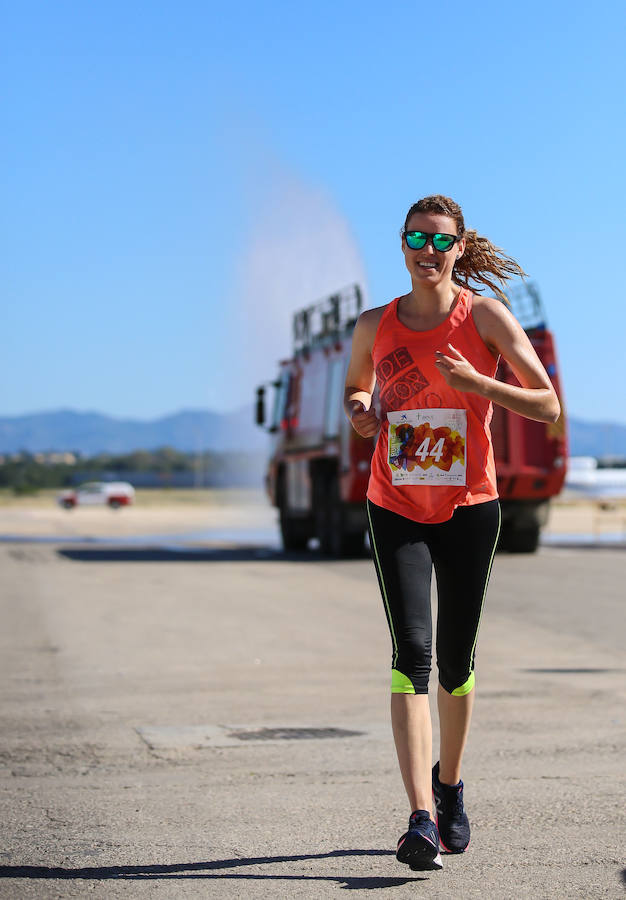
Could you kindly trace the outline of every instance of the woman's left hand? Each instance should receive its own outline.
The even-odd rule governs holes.
[[[472,365],[458,350],[448,343],[447,345],[448,351],[447,355],[440,351],[436,351],[436,366],[448,384],[453,388],[462,392],[471,391],[477,391],[481,376]]]

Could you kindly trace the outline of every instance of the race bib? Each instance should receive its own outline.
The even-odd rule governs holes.
[[[393,485],[466,485],[466,410],[433,408],[388,412],[388,463],[391,468]]]

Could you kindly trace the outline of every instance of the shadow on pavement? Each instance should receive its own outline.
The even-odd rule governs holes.
[[[71,868],[38,866],[0,866],[0,878],[101,880],[154,880],[159,878],[188,879],[206,878],[217,879],[260,879],[280,881],[324,881],[335,882],[349,890],[367,890],[399,886],[413,881],[426,880],[426,876],[412,875],[408,877],[272,874],[242,873],[223,873],[209,874],[216,870],[276,863],[295,862],[358,856],[395,856],[392,850],[355,850],[337,850],[326,853],[247,858],[236,858],[195,863],[185,863],[166,865],[137,865]]]
[[[553,539],[543,538],[540,546],[546,549],[564,549],[586,551],[605,550],[622,551],[626,550],[626,541],[620,534],[614,539],[609,540],[591,536],[570,536],[562,537],[555,535]]]
[[[57,550],[58,555],[73,561],[86,562],[204,562],[283,561],[294,562],[327,563],[336,561],[317,552],[285,552],[278,549],[256,546],[244,547],[211,548],[201,547],[197,548],[155,547],[119,547],[61,548]],[[364,553],[360,558],[368,558]]]
[[[519,670],[527,673],[546,674],[596,674],[619,673],[623,672],[624,668],[593,668],[586,667],[582,668],[526,668]]]

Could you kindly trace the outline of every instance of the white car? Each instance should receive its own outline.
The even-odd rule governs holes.
[[[135,491],[131,484],[124,482],[90,482],[81,485],[75,489],[64,490],[56,499],[61,506],[67,509],[71,509],[78,505],[106,505],[113,509],[130,504],[134,501]]]

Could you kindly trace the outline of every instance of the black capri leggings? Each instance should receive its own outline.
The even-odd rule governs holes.
[[[500,528],[500,509],[498,500],[457,508],[449,521],[435,524],[421,524],[373,504],[367,500],[371,547],[392,640],[392,692],[426,694],[430,675],[432,638],[431,601],[431,578],[434,565],[438,596],[436,647],[439,681],[448,694],[459,695],[469,693],[474,685],[474,659],[480,620]]]

